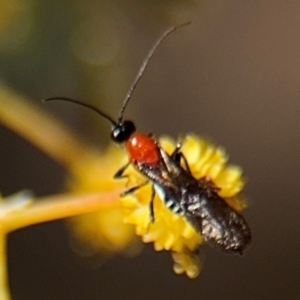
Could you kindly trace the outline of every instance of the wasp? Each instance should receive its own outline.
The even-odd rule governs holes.
[[[139,69],[138,73],[124,100],[117,120],[115,120],[108,115],[97,108],[85,103],[66,97],[55,97],[46,99],[44,101],[61,100],[75,103],[93,110],[112,124],[111,139],[118,144],[124,144],[129,158],[129,162],[115,173],[115,178],[125,178],[125,171],[129,165],[133,165],[146,179],[147,181],[141,185],[130,188],[123,192],[122,196],[133,193],[138,189],[146,184],[150,183],[152,187],[150,206],[150,217],[152,222],[155,222],[155,218],[153,206],[153,201],[156,193],[167,207],[176,214],[185,218],[204,239],[211,246],[227,253],[238,254],[243,254],[250,244],[251,240],[251,232],[245,220],[241,214],[228,205],[224,199],[219,195],[219,190],[209,178],[195,178],[191,172],[187,160],[181,151],[181,143],[178,143],[172,154],[167,154],[153,135],[137,132],[134,122],[123,118],[125,110],[137,85],[143,74],[150,60],[160,44],[167,36],[179,28],[190,23],[186,23],[168,29],[156,42]]]

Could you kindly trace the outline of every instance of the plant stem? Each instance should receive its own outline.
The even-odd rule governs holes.
[[[119,200],[120,190],[114,190],[116,191],[79,195],[59,195],[46,197],[42,198],[25,208],[5,214],[1,219],[3,231],[7,233],[29,226],[41,223],[60,219],[75,216],[81,214],[92,212],[107,208],[115,207],[119,206]]]
[[[75,161],[85,153],[85,155],[99,155],[92,147],[88,147],[69,131],[62,123],[21,95],[15,92],[5,85],[0,82],[0,122],[12,130],[51,157],[56,161],[64,166],[68,169],[72,168]]]
[[[8,274],[7,269],[6,244],[7,240],[6,233],[2,230],[0,230],[0,299],[3,300],[9,300],[11,299],[9,289],[7,274]]]

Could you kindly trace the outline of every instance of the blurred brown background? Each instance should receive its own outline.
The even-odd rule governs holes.
[[[45,224],[22,230],[9,236],[9,274],[13,299],[81,299],[158,299],[199,299],[203,300],[246,299],[300,299],[300,293],[300,140],[300,2],[287,0],[216,1],[149,1],[100,1],[0,0],[0,72],[1,80],[39,104],[42,98],[58,95],[74,97],[96,105],[115,115],[138,68],[150,47],[163,31],[171,25],[193,20],[192,24],[169,37],[160,48],[137,89],[126,113],[137,122],[140,130],[160,134],[169,134],[175,137],[181,133],[196,132],[225,146],[233,162],[243,166],[248,183],[245,192],[251,204],[245,214],[253,233],[253,245],[243,258],[231,257],[207,248],[204,268],[198,279],[192,280],[173,274],[171,258],[165,253],[156,253],[151,245],[147,245],[141,255],[132,259],[117,257],[107,262],[99,269],[90,269],[69,249],[67,233],[62,221]],[[38,195],[53,194],[61,190],[65,171],[41,152],[5,128],[0,127],[0,187],[4,196],[25,188],[33,189]],[[65,103],[43,106],[54,113],[90,141],[105,145],[109,137],[109,125],[88,111]]]

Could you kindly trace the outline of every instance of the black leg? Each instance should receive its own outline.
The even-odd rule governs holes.
[[[153,184],[152,187],[151,193],[150,208],[150,219],[151,223],[154,223],[155,219],[154,210],[154,204],[155,190]]]
[[[180,163],[180,157],[181,159],[180,155],[182,146],[181,142],[178,142],[175,149],[172,153],[171,155],[172,159],[173,159],[178,163]]]
[[[154,186],[152,185],[151,195],[150,204],[150,220],[152,224],[155,220],[153,202],[154,202],[155,192]],[[132,187],[126,190],[119,196],[124,197],[126,197],[125,196],[133,193],[144,186],[150,182],[147,181],[137,186]],[[130,163],[129,161],[128,163],[118,170],[114,176],[115,179],[129,178],[128,177],[127,175],[123,175],[126,169],[129,167]]]
[[[126,191],[122,192],[120,196],[123,197],[125,196],[133,193],[144,186],[148,184],[148,181],[145,182],[141,184],[130,188],[125,190]]]
[[[129,178],[128,177],[127,175],[123,175],[125,171],[129,166],[131,163],[129,162],[121,168],[115,173],[114,178],[115,179]]]
[[[181,151],[182,145],[181,143],[178,143],[175,149],[171,155],[171,158],[175,160],[179,165],[182,159],[185,168],[188,173],[192,175],[190,170],[189,165],[185,157]]]

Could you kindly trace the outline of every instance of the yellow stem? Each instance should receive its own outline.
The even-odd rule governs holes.
[[[0,299],[3,300],[9,300],[11,299],[10,295],[8,282],[7,275],[8,274],[7,269],[6,247],[6,243],[7,239],[6,234],[1,227],[0,234]]]
[[[40,199],[29,206],[19,210],[8,213],[1,217],[1,224],[4,232],[8,233],[19,229],[25,227],[40,223],[46,222],[78,215],[81,214],[98,211],[102,209],[119,206],[119,200],[120,190],[114,190],[116,191],[79,195],[60,195],[45,197]]]
[[[37,147],[61,164],[71,173],[78,168],[77,163],[83,156],[97,159],[99,155],[98,151],[92,148],[87,146],[71,133],[65,126],[21,95],[13,91],[0,82],[0,122]],[[107,208],[119,206],[119,196],[121,191],[117,189],[113,191],[81,195],[60,195],[45,197],[23,207],[9,208],[0,215],[0,300],[10,300],[7,278],[6,253],[6,235],[11,232],[28,226],[97,211]]]
[[[91,151],[91,155],[96,155],[92,148],[86,146],[76,137],[60,122],[55,118],[51,116],[36,105],[32,104],[28,99],[8,88],[7,86],[0,82],[0,122],[37,147],[61,164],[68,168],[72,168],[74,163],[83,153],[87,154]]]

